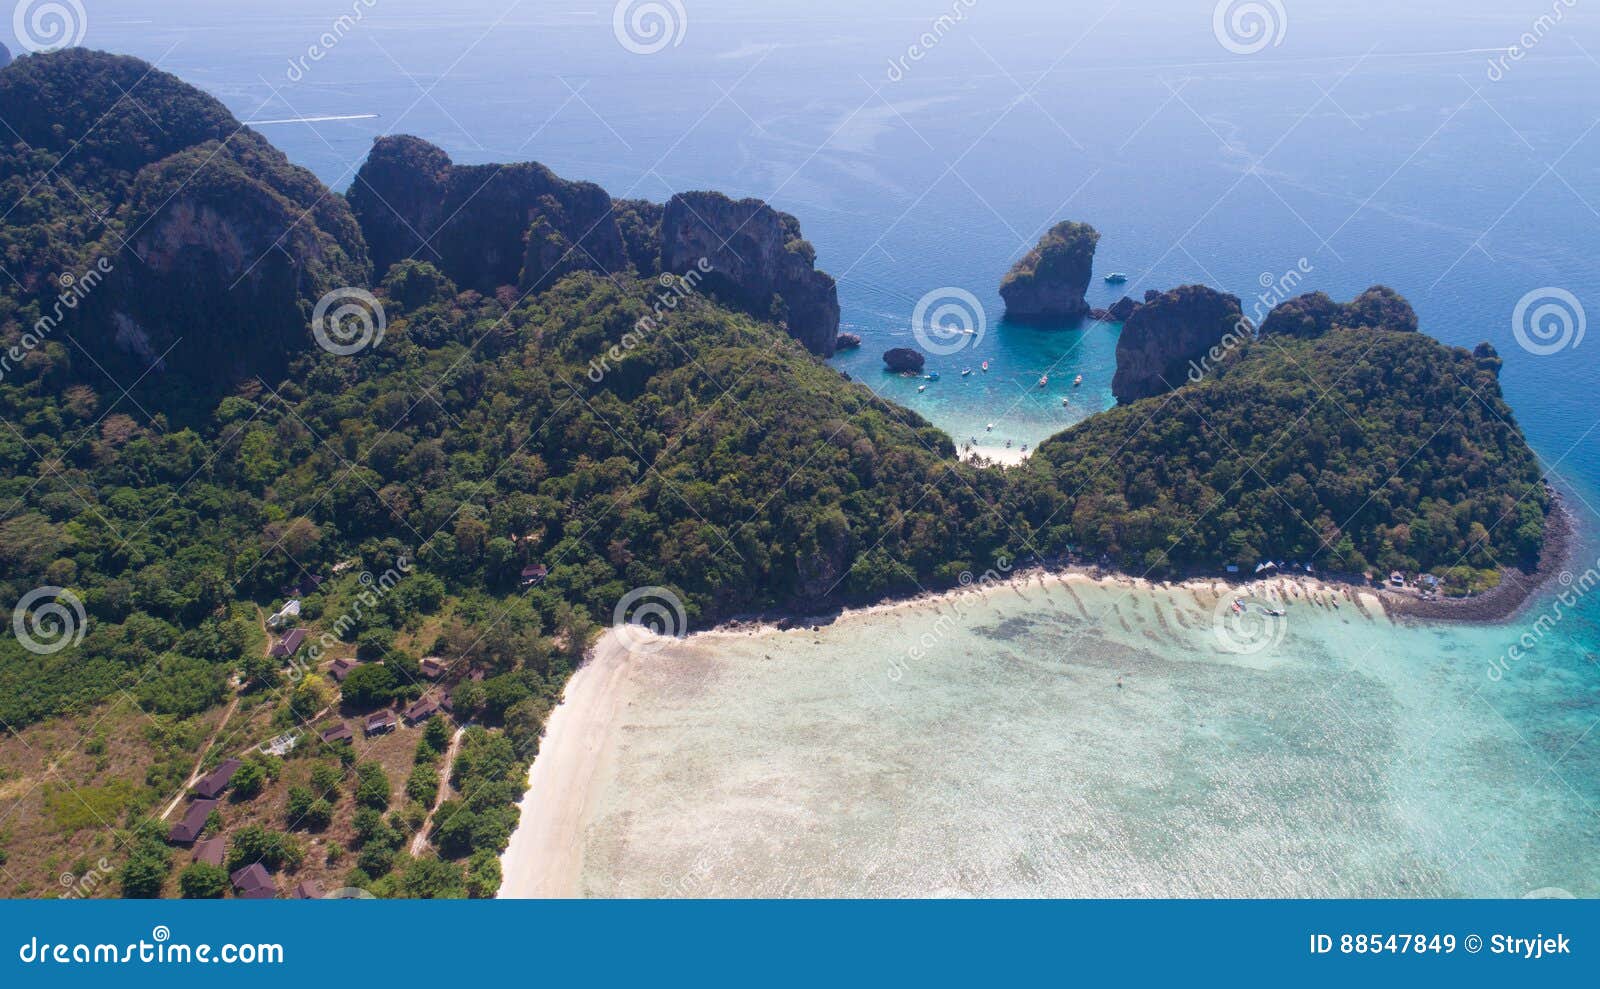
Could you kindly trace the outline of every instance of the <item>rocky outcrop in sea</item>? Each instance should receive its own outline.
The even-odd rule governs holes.
[[[1081,318],[1090,312],[1085,296],[1092,272],[1094,253],[1100,234],[1087,224],[1066,221],[1056,225],[1044,236],[1036,247],[1020,260],[1004,278],[1000,291],[1006,305],[1007,319],[1026,321]]]

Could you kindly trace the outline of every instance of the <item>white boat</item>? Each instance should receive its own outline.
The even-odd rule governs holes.
[[[994,427],[994,423],[989,423],[986,427],[986,432],[991,432]]]
[[[1039,379],[1038,383],[1038,387],[1043,388],[1047,386],[1049,381],[1048,375],[1044,375]]]
[[[920,385],[917,389],[919,393],[925,391],[927,386],[925,385]]]
[[[1081,386],[1083,381],[1083,377],[1080,373],[1075,379],[1073,385],[1075,388]]]
[[[966,368],[961,371],[961,377],[969,376],[972,372],[971,368]]]

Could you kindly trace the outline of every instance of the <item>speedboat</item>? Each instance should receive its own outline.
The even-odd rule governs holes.
[[[1039,379],[1038,383],[1038,387],[1042,388],[1047,386],[1049,380],[1048,375],[1044,375]]]
[[[1062,404],[1064,407],[1070,405],[1070,399],[1067,397],[1062,397]]]
[[[961,371],[961,377],[969,376],[972,372],[971,368],[966,368]]]
[[[1081,386],[1083,381],[1083,377],[1080,373],[1075,379],[1073,385],[1074,388]]]
[[[919,385],[917,390],[919,393],[925,391],[927,386],[925,385]]]
[[[929,381],[937,381],[941,378],[938,372],[930,372],[924,377]]]
[[[986,360],[982,362],[981,367],[982,371],[987,372],[989,369],[989,362]]]
[[[994,426],[993,422],[986,425],[986,432],[992,432]]]
[[[1104,282],[1111,284],[1121,284],[1128,281],[1128,277],[1125,273],[1117,272],[1113,272],[1104,276]]]

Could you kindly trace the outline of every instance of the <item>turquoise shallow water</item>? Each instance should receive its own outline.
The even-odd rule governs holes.
[[[1545,656],[1536,675],[1489,680],[1487,664],[1509,640],[1504,631],[1398,627],[1344,603],[1290,601],[1271,647],[1248,655],[1225,651],[1214,632],[1215,594],[1034,583],[1018,589],[849,617],[822,632],[702,639],[638,661],[585,848],[584,892],[604,896],[1520,896],[1554,887],[1583,897],[1600,894],[1600,821],[1594,814],[1599,750],[1591,730],[1600,700],[1588,665]]]
[[[976,439],[981,447],[1003,447],[1006,441],[1030,446],[1115,404],[1109,388],[1115,368],[1115,347],[1120,325],[1085,321],[1050,325],[1021,325],[1001,321],[954,354],[931,354],[924,371],[941,375],[935,382],[889,374],[880,357],[889,346],[918,346],[909,319],[897,328],[889,314],[882,314],[883,326],[874,336],[874,346],[836,356],[834,365],[871,386],[878,393],[916,411],[950,433],[960,447]],[[1050,381],[1044,388],[1037,384],[1043,375]],[[981,369],[985,360],[991,363],[987,373]],[[1075,387],[1074,380],[1081,375],[1084,383]],[[963,368],[973,372],[963,378]]]

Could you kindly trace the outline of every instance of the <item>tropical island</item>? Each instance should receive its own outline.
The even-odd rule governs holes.
[[[1553,499],[1499,386],[1497,354],[1448,347],[1419,332],[1409,305],[1382,287],[1344,305],[1317,294],[1290,301],[1251,328],[1231,296],[1196,285],[1161,294],[1130,313],[1118,349],[1118,406],[1046,441],[1025,465],[1003,470],[962,463],[945,432],[822,363],[838,343],[838,292],[793,218],[762,202],[687,191],[662,204],[620,199],[532,163],[462,166],[416,137],[381,138],[345,195],[327,188],[204,93],[136,59],[74,49],[20,58],[0,71],[0,115],[15,129],[0,151],[6,281],[0,292],[0,596],[10,605],[48,589],[58,605],[36,641],[0,638],[0,718],[12,728],[0,784],[21,803],[0,837],[10,896],[64,895],[55,876],[104,874],[87,896],[493,896],[526,774],[548,715],[596,634],[636,588],[670,588],[696,630],[751,613],[803,614],[952,587],[1003,559],[1095,565],[1159,579],[1286,559],[1340,574],[1432,574],[1450,594],[1479,593],[1542,562]],[[1019,314],[1080,310],[1097,233],[1065,223],[1006,282]]]

